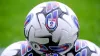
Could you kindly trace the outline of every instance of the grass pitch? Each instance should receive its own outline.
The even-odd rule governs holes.
[[[24,30],[23,32],[25,18],[27,14],[33,7],[42,2],[47,1],[51,1],[49,0],[0,0],[0,47],[5,47],[14,42],[18,41],[25,40],[24,33],[23,34]],[[91,41],[97,44],[98,45],[100,45],[100,1],[98,0],[56,0],[63,3],[64,3],[73,9],[73,10],[76,14],[79,20],[80,26],[80,34],[79,38],[84,39],[90,40]]]

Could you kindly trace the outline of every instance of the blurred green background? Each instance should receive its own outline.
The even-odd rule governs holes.
[[[49,0],[0,0],[0,47],[5,47],[14,42],[21,41],[21,40],[25,40],[23,32],[25,18],[27,14],[33,7],[42,2],[47,1]],[[78,36],[82,39],[86,39],[91,41],[100,46],[100,0],[56,0],[66,4],[73,9],[73,10],[76,14],[79,20],[80,26],[80,36]]]

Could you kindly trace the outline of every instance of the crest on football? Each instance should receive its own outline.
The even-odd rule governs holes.
[[[58,24],[58,10],[54,10],[53,9],[56,9],[58,7],[57,3],[48,3],[46,9],[46,13],[48,13],[48,14],[47,14],[46,18],[46,22],[45,23],[46,27],[50,33],[51,32],[52,32],[57,28]],[[53,7],[52,4],[55,4]],[[50,12],[50,11],[52,10],[52,12]],[[51,13],[49,13],[48,12],[49,12]]]
[[[57,28],[58,24],[58,11],[56,10],[54,11],[53,12],[53,13],[48,14],[46,17],[46,23],[45,24],[47,29],[51,32],[52,32]]]

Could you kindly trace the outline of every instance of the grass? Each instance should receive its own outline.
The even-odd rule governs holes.
[[[25,38],[23,32],[24,24],[25,18],[27,14],[33,7],[42,2],[47,1],[49,0],[0,0],[0,47],[5,47],[14,42],[18,41],[25,40]],[[99,17],[100,13],[100,1],[98,0],[56,0],[61,2],[64,3],[70,7],[71,7],[78,17],[80,25],[80,34],[79,38],[84,39],[90,40],[91,41],[98,45],[100,45],[100,15]]]

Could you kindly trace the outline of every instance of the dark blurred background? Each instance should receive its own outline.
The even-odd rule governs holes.
[[[23,34],[24,30],[23,32],[25,18],[28,13],[33,7],[42,2],[47,1],[51,1],[49,0],[0,0],[0,48],[4,48],[13,43],[13,42],[22,41],[20,40],[25,40],[24,33]],[[100,0],[56,0],[63,3],[64,3],[73,9],[73,10],[76,14],[79,20],[80,26],[80,34],[79,38],[82,39],[86,39],[93,42],[99,46],[100,46]]]

